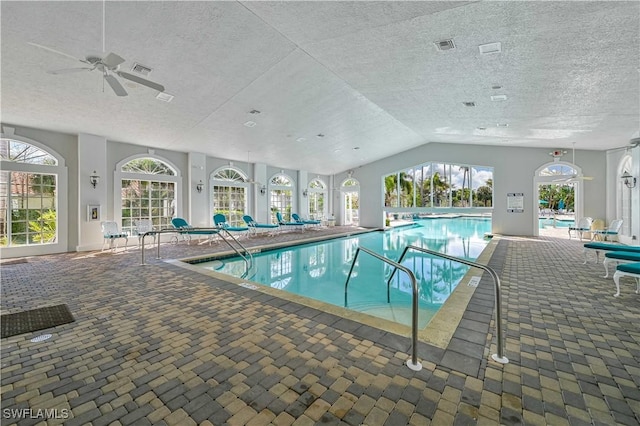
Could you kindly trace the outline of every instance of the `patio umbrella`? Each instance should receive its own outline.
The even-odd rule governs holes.
[[[539,200],[539,204],[548,204],[548,201],[544,200]]]

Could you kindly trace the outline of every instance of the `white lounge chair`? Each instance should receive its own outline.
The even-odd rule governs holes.
[[[616,292],[613,296],[618,297],[620,294],[620,288],[619,281],[621,277],[626,276],[635,278],[636,282],[636,289],[635,293],[638,294],[640,293],[640,263],[628,263],[619,265],[618,266],[613,278],[616,286]]]
[[[571,239],[572,235],[572,231],[578,235],[581,241],[583,238],[583,234],[586,232],[591,232],[591,227],[593,220],[591,217],[583,217],[577,221],[577,223],[573,226],[568,228],[569,238]]]

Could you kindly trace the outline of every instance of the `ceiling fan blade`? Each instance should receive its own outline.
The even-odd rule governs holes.
[[[50,70],[46,72],[49,74],[57,75],[86,71],[90,71],[94,69],[95,68],[68,68],[70,69]]]
[[[115,68],[126,60],[124,59],[118,55],[113,53],[109,53],[104,57],[102,59],[102,63],[110,69],[114,69]]]
[[[161,92],[164,92],[165,89],[163,85],[156,83],[138,76],[125,72],[121,71],[117,71],[116,74],[123,78],[137,83]]]
[[[73,56],[49,47],[38,44],[37,43],[27,42],[27,44],[56,54],[64,56],[71,59],[79,61],[85,63],[89,63],[84,59],[80,59]]]
[[[116,78],[112,75],[104,75],[104,78],[113,90],[117,96],[127,96],[128,94],[124,88]]]

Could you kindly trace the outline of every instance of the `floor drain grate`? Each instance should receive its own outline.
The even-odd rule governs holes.
[[[53,336],[50,334],[46,334],[35,337],[29,341],[33,342],[39,342],[47,340],[51,338]]]

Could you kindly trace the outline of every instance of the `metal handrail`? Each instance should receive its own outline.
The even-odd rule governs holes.
[[[509,362],[507,356],[504,357],[502,323],[501,300],[501,287],[500,280],[496,272],[491,268],[485,265],[475,262],[416,246],[407,245],[404,250],[397,263],[401,263],[408,250],[411,249],[464,264],[470,266],[478,268],[488,272],[493,279],[495,284],[496,321],[497,343],[497,354],[493,354],[492,358],[497,362],[505,364]],[[393,270],[387,284],[388,299],[389,297],[389,285],[397,268]]]
[[[411,359],[407,361],[407,366],[414,371],[419,371],[422,369],[422,365],[417,359],[417,340],[418,318],[418,293],[417,282],[412,271],[398,263],[387,258],[366,248],[358,247],[355,254],[345,285],[345,308],[347,305],[347,291],[348,283],[354,268],[359,252],[362,251],[376,258],[401,270],[407,274],[411,280],[413,293],[412,308],[412,350]]]
[[[149,235],[158,235],[157,242],[157,259],[161,259],[160,254],[160,239],[159,234],[170,233],[187,234],[200,231],[211,232],[212,235],[216,234],[220,236],[224,242],[244,260],[246,267],[245,272],[242,277],[243,278],[247,275],[253,266],[253,257],[249,250],[245,247],[226,229],[217,227],[215,228],[187,228],[181,229],[177,228],[156,230],[145,232],[142,237],[141,244],[141,265],[146,265],[145,260],[145,238]],[[248,255],[248,258],[244,255],[225,238],[226,237],[220,232],[223,231]]]

